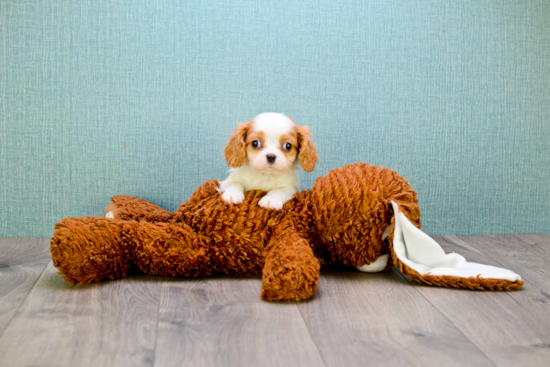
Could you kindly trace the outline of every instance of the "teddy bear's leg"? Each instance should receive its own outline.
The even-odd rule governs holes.
[[[262,284],[261,299],[272,301],[293,300],[300,300],[309,298],[315,293],[320,271],[320,264],[318,260],[314,255],[311,247],[308,241],[298,234],[296,230],[292,227],[287,227],[286,229],[276,233],[270,241],[267,248],[267,254],[262,276]]]
[[[102,280],[120,278],[126,275],[130,267],[131,257],[123,241],[124,233],[131,222],[97,217],[88,217],[84,218],[66,218],[56,224],[50,246],[53,263],[59,270],[65,280],[72,285],[86,284]]]
[[[382,254],[377,258],[373,261],[368,264],[361,265],[356,267],[359,271],[372,273],[376,272],[380,272],[385,270],[392,266],[391,259],[389,254]],[[384,241],[389,237],[392,225],[388,225],[382,235],[381,240]]]
[[[108,279],[114,279],[126,276],[131,266],[135,264],[143,271],[149,274],[177,276],[206,276],[212,274],[210,240],[206,237],[196,233],[187,225],[180,223],[156,223],[131,221],[94,217],[70,218],[61,220],[56,226],[51,242],[51,250],[53,262],[68,283],[80,285]]]
[[[114,196],[111,201],[107,206],[104,213],[104,218],[116,219],[145,221],[156,222],[170,222],[174,217],[174,213],[168,211],[143,199],[120,195],[121,196]]]
[[[143,271],[149,274],[171,276],[182,276],[189,277],[208,276],[213,274],[212,258],[211,254],[212,248],[211,240],[207,237],[197,233],[189,226],[183,223],[159,223],[139,222],[133,234],[127,238],[133,249],[133,258],[136,265]]]

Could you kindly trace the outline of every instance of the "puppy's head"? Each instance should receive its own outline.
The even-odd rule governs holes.
[[[225,148],[225,157],[229,167],[234,168],[242,166],[247,158],[252,168],[260,172],[271,173],[282,172],[289,169],[298,159],[305,171],[313,171],[317,161],[317,152],[313,143],[310,139],[310,132],[308,126],[297,126],[293,120],[282,114],[276,113],[264,113],[257,116],[249,122],[240,124],[233,133]]]

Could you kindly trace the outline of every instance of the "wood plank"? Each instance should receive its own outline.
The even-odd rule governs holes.
[[[546,259],[550,259],[550,235],[544,234],[523,234],[519,235],[511,235],[509,236],[531,244],[538,244],[543,245]]]
[[[23,303],[0,339],[0,353],[4,366],[149,366],[153,365],[155,339],[160,291],[160,283],[157,278],[141,276],[83,286],[70,286],[64,281],[50,262],[32,290]]]
[[[527,281],[522,290],[509,292],[474,291],[450,289],[427,286],[412,282],[416,290],[422,294],[429,301],[496,364],[500,366],[516,366],[521,365],[546,366],[550,357],[550,297],[545,297],[537,287]],[[459,237],[449,236],[433,238],[448,252],[456,252],[464,256],[470,261],[502,267],[512,268],[517,267],[517,257],[510,256],[507,264],[500,263],[488,255],[479,250],[478,242],[487,240],[472,236]],[[518,251],[510,244],[509,251]]]
[[[28,294],[47,265],[51,258],[49,251],[49,238],[0,238],[0,336]]]
[[[537,243],[545,246],[545,255],[548,260],[550,257],[550,248],[547,246],[550,246],[550,235],[544,234],[522,234],[520,235],[512,235],[510,236],[521,240],[531,244]]]
[[[281,303],[269,303],[259,299],[261,281],[259,277],[245,278],[231,277],[199,279],[180,279],[164,283],[162,287],[155,366],[161,367],[172,366],[286,366],[324,366],[321,356],[307,329],[295,302]]]
[[[367,274],[349,270],[323,270],[317,293],[313,301],[298,305],[313,337],[317,344],[327,366],[401,366],[406,365],[443,366],[494,366],[491,361],[435,308],[412,287],[394,270],[375,274]]]

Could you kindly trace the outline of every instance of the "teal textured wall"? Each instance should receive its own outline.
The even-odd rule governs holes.
[[[111,195],[124,194],[142,197],[173,211],[203,180],[226,177],[222,148],[234,125],[264,111],[283,112],[313,129],[321,157],[315,172],[303,175],[303,189],[311,186],[315,178],[345,164],[362,161],[398,170],[418,192],[425,231],[430,234],[550,233],[550,1],[331,1],[169,1],[165,0],[85,1],[0,1],[0,203],[0,236],[50,236],[55,222],[67,216],[101,215]]]

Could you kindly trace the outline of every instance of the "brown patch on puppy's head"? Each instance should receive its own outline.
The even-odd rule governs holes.
[[[253,121],[248,122],[239,124],[236,130],[234,131],[224,149],[224,153],[228,166],[232,168],[236,168],[240,167],[244,164],[246,157],[246,139]]]
[[[318,153],[312,140],[311,142],[310,135],[311,135],[310,130],[307,126],[297,126],[297,136],[299,147],[299,151],[298,158],[305,172],[309,172],[313,171],[318,159]]]

